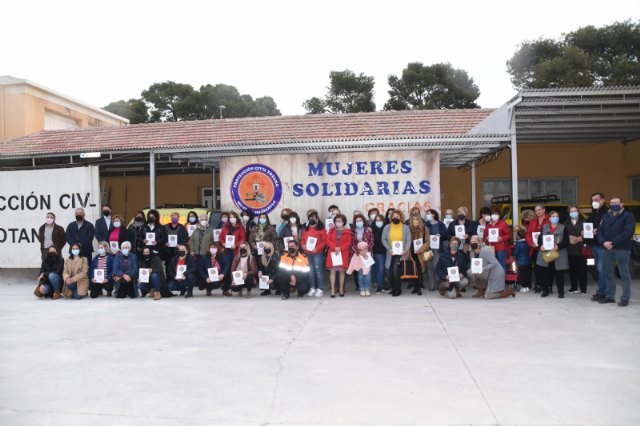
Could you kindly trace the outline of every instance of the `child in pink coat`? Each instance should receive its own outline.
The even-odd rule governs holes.
[[[362,241],[357,244],[357,252],[352,257],[348,269],[346,273],[351,275],[353,271],[359,271],[359,278],[360,296],[370,296],[371,277],[370,270],[374,260],[369,251],[367,242]]]

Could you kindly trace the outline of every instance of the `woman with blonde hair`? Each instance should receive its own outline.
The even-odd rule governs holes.
[[[278,270],[279,260],[279,255],[274,246],[271,242],[265,242],[264,245],[262,254],[258,263],[258,278],[260,279],[264,276],[268,276],[269,289],[263,290],[260,295],[264,296],[272,294],[271,289],[274,283],[275,277]],[[281,293],[280,289],[276,287],[276,295],[280,295]]]
[[[246,297],[251,297],[251,290],[255,285],[258,274],[256,259],[251,254],[249,243],[244,240],[238,247],[239,256],[235,257],[232,264],[231,273],[231,290],[238,293],[241,297],[245,288],[247,290]],[[237,271],[242,271],[242,284],[236,284],[236,281],[233,275]]]
[[[106,289],[108,298],[112,296],[113,286],[112,276],[114,259],[111,252],[109,242],[103,241],[98,243],[97,255],[93,259],[89,268],[90,292],[91,298],[96,298],[100,295],[102,295],[102,290]],[[96,270],[103,270],[103,278],[102,282],[97,282],[95,275]]]

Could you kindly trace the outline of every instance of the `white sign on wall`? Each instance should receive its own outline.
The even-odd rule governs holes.
[[[284,207],[292,208],[306,222],[306,211],[312,208],[317,210],[323,220],[328,214],[327,208],[334,203],[350,220],[354,209],[366,213],[370,208],[377,207],[383,215],[389,207],[401,210],[406,216],[413,207],[419,207],[423,214],[429,208],[440,209],[440,160],[439,151],[418,150],[414,151],[385,151],[253,156],[225,157],[220,160],[221,182],[221,210],[241,210],[244,206],[259,212],[267,210],[273,221]]]
[[[0,171],[0,257],[0,268],[39,268],[41,264],[40,244],[37,237],[39,228],[44,224],[47,212],[53,212],[56,216],[55,222],[66,230],[67,225],[75,219],[75,208],[85,208],[85,219],[94,224],[100,210],[99,170],[97,166],[58,169],[14,171]],[[61,252],[66,259],[68,255],[68,244]]]

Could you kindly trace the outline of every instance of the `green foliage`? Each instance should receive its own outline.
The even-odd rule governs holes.
[[[317,97],[313,97],[303,102],[302,106],[306,109],[308,114],[321,114],[327,112],[325,104],[323,100]]]
[[[419,62],[409,63],[402,73],[401,77],[390,75],[387,82],[392,90],[388,91],[390,98],[384,106],[385,110],[431,109],[450,108],[477,108],[475,101],[480,96],[480,91],[465,70],[455,69],[448,63],[442,63],[426,66]]]
[[[191,118],[198,115],[196,109],[198,104],[197,100],[194,96],[195,91],[191,85],[167,81],[162,83],[154,83],[146,90],[142,91],[142,99],[150,105],[151,117],[151,121],[180,121]]]
[[[323,100],[316,97],[307,100],[302,104],[308,113],[314,114],[327,112],[336,113],[347,113],[370,112],[375,111],[376,106],[373,100],[373,89],[375,84],[374,77],[364,75],[364,72],[357,75],[348,69],[343,71],[330,71],[330,85],[327,89],[328,91]]]
[[[512,76],[511,81],[516,89],[532,88],[595,87],[640,84],[640,64],[638,60],[640,49],[640,22],[633,22],[629,20],[598,28],[591,26],[583,27],[573,32],[564,35],[563,39],[557,41],[542,38],[534,41],[524,41],[507,63],[507,70]]]
[[[129,119],[130,124],[137,124],[149,122],[148,106],[140,99],[134,99],[132,98],[127,101],[123,100],[113,102],[103,108],[104,109],[125,118]]]

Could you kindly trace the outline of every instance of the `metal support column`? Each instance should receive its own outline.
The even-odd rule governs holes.
[[[149,177],[149,185],[150,193],[149,204],[151,209],[156,209],[156,160],[154,152],[150,152],[149,162],[150,166]]]
[[[214,211],[218,209],[217,200],[217,195],[216,197],[217,190],[216,175],[216,171],[215,167],[216,166],[212,167],[212,205],[211,207]]]
[[[471,166],[471,194],[472,198],[471,203],[471,210],[469,219],[473,219],[477,214],[477,210],[476,187],[476,163],[472,161]]]
[[[519,199],[518,195],[519,191],[518,178],[517,140],[516,133],[515,110],[516,107],[522,100],[521,96],[511,104],[509,111],[509,131],[511,140],[510,144],[511,160],[511,176],[512,198],[512,229],[515,229],[515,226],[520,224],[519,205]]]

